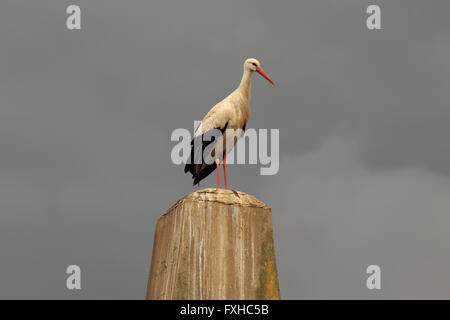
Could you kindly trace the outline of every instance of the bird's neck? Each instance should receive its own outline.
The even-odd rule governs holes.
[[[248,70],[244,70],[244,72],[239,86],[238,89],[247,99],[250,99],[251,87],[251,80],[252,72]]]

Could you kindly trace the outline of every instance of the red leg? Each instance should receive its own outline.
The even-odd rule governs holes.
[[[227,180],[226,165],[226,151],[224,155],[223,167],[224,173],[225,189],[228,189],[227,184]]]
[[[217,188],[220,189],[220,177],[219,162],[220,162],[219,159],[216,159],[215,163],[216,161],[217,177]]]

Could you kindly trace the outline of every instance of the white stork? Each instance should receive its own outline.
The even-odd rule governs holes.
[[[220,188],[219,167],[220,159],[223,159],[223,164],[225,187],[227,190],[226,155],[238,141],[235,132],[243,133],[250,116],[250,110],[249,103],[251,92],[251,79],[253,72],[257,72],[275,86],[275,84],[262,68],[259,61],[253,58],[245,60],[243,67],[243,75],[239,86],[227,97],[217,104],[208,112],[195,132],[194,137],[191,143],[192,146],[190,159],[185,166],[185,172],[191,172],[194,186],[202,180],[217,168],[217,187]],[[212,130],[221,134],[218,139],[205,138],[205,136],[211,135]],[[205,156],[204,154],[205,148],[212,150]],[[231,137],[228,144],[226,143],[227,137]],[[230,136],[227,132],[232,132]]]

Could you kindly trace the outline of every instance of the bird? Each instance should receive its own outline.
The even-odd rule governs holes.
[[[274,86],[277,86],[262,68],[260,62],[254,58],[245,59],[243,66],[243,74],[239,86],[229,95],[209,110],[194,133],[194,136],[191,142],[191,151],[189,160],[186,162],[184,172],[192,174],[193,186],[197,185],[217,168],[217,188],[220,189],[220,179],[219,164],[223,159],[224,183],[225,189],[228,189],[226,166],[226,155],[231,150],[245,130],[250,114],[251,79],[254,72],[257,72]]]

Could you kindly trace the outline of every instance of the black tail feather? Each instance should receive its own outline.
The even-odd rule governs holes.
[[[206,167],[197,174],[193,174],[192,178],[194,179],[193,183],[194,187],[195,185],[200,183],[200,181],[207,177],[210,174],[215,170],[216,170],[216,163],[208,165]]]

